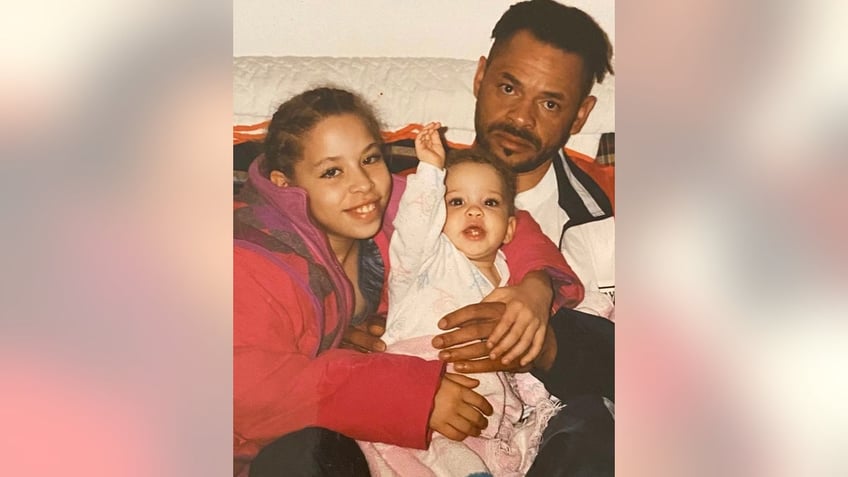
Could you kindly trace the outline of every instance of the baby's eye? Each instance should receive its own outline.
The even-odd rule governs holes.
[[[336,177],[342,173],[341,169],[334,167],[335,168],[330,168],[324,171],[320,176],[322,178],[332,178]]]
[[[505,84],[500,84],[499,87],[502,92],[506,94],[511,94],[514,92],[514,88],[512,85],[503,83]]]
[[[453,206],[462,206],[464,201],[460,198],[452,198],[448,200],[448,205]]]
[[[372,154],[367,157],[363,160],[363,164],[368,165],[377,163],[383,160],[383,158],[382,154]]]
[[[489,207],[497,207],[500,203],[497,199],[493,199],[489,198],[491,199],[486,199],[483,204]]]

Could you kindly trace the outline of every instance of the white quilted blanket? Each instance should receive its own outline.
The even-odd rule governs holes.
[[[268,120],[281,102],[300,92],[320,85],[333,85],[357,92],[374,105],[386,130],[397,130],[409,124],[438,120],[448,127],[447,138],[455,142],[469,144],[474,140],[474,101],[472,83],[477,61],[442,58],[398,58],[376,57],[372,58],[314,57],[235,57],[233,75],[234,125],[251,125]],[[601,132],[614,132],[614,80],[611,76],[601,85],[596,85],[593,92],[598,98],[598,102],[581,134],[569,140],[569,147],[594,157]]]

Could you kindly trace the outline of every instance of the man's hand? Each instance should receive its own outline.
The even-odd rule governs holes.
[[[430,428],[453,440],[460,441],[469,436],[479,436],[488,423],[484,415],[489,416],[493,414],[493,409],[486,399],[472,390],[475,386],[479,385],[479,381],[459,374],[446,373],[442,380],[434,399],[434,408],[429,421]]]
[[[446,349],[439,353],[439,358],[445,361],[454,362],[454,370],[466,373],[471,373],[495,371],[508,371],[521,372],[529,370],[530,366],[521,367],[517,360],[504,363],[500,360],[493,360],[488,357],[490,350],[485,341],[494,329],[506,310],[506,305],[499,302],[484,302],[466,306],[446,315],[437,325],[442,329],[459,328],[450,332],[438,335],[432,339],[433,346],[438,349]]]
[[[374,314],[368,317],[363,321],[356,325],[350,325],[345,331],[340,347],[351,349],[365,353],[385,351],[387,345],[379,338],[385,333],[386,316]]]
[[[507,305],[503,315],[487,340],[487,345],[491,350],[489,356],[492,360],[500,358],[502,363],[506,364],[518,359],[521,367],[531,363],[539,354],[542,348],[550,314],[553,292],[549,276],[544,271],[535,271],[527,274],[517,286],[498,288],[484,298],[483,302],[502,302]]]

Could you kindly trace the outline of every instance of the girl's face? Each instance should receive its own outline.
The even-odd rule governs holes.
[[[365,239],[374,236],[379,230],[391,190],[391,177],[378,143],[357,115],[345,114],[325,118],[303,137],[303,157],[295,164],[291,183],[306,190],[308,195],[309,211],[319,227],[327,234],[331,245],[348,242],[352,239]]]
[[[443,231],[453,244],[470,260],[487,264],[493,263],[498,250],[502,244],[510,242],[514,233],[515,217],[510,215],[503,194],[503,182],[495,168],[489,165],[470,162],[464,162],[450,167],[446,175],[445,186],[446,219]]]

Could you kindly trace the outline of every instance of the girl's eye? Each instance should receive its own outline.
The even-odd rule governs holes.
[[[453,198],[448,200],[448,205],[455,206],[459,206],[463,205],[463,200],[459,198]]]
[[[382,154],[374,154],[367,157],[363,160],[363,164],[368,165],[377,163],[383,160],[383,158]]]
[[[328,169],[322,173],[320,177],[323,178],[332,178],[336,177],[342,173],[341,169],[337,168],[332,168]]]
[[[502,84],[498,86],[502,92],[506,94],[511,94],[515,91],[514,90],[513,86],[508,84]]]
[[[489,207],[496,207],[499,205],[499,201],[495,199],[486,199],[483,204]]]
[[[560,106],[559,104],[555,102],[550,100],[547,100],[543,102],[543,107],[548,110],[550,111],[554,111],[559,110]]]

